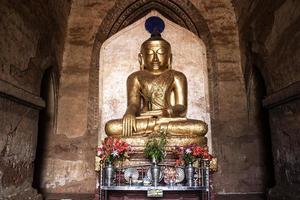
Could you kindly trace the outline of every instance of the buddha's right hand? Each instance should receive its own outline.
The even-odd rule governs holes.
[[[125,137],[129,137],[133,135],[133,131],[137,132],[136,123],[136,116],[132,114],[126,113],[123,117],[122,124],[123,128],[122,126],[122,135]]]

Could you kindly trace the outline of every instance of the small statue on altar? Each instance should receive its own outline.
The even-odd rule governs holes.
[[[105,124],[105,131],[108,136],[116,137],[131,138],[128,144],[136,143],[143,146],[143,139],[154,133],[161,132],[166,132],[168,138],[173,139],[173,145],[184,145],[187,143],[196,143],[206,145],[206,138],[204,137],[207,132],[207,124],[200,120],[190,119],[186,118],[187,108],[187,80],[185,75],[181,72],[172,69],[172,60],[171,45],[160,36],[164,29],[164,22],[158,17],[149,17],[145,24],[147,30],[151,33],[151,37],[142,44],[138,58],[140,65],[140,70],[133,73],[127,78],[127,109],[122,119],[111,120]],[[138,142],[133,139],[138,137]]]

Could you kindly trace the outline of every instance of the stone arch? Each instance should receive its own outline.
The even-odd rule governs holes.
[[[91,63],[89,74],[89,88],[88,111],[88,116],[87,123],[88,133],[94,135],[98,135],[99,121],[99,88],[98,84],[99,80],[98,73],[99,75],[99,57],[102,44],[115,33],[139,19],[153,9],[155,9],[167,18],[179,25],[191,31],[201,38],[205,44],[207,52],[207,60],[210,106],[212,130],[213,133],[214,128],[214,117],[217,113],[218,103],[215,90],[217,89],[215,62],[215,54],[212,42],[212,37],[205,19],[193,5],[193,4],[186,0],[177,2],[165,0],[160,1],[150,0],[145,1],[141,0],[136,1],[130,0],[132,1],[118,1],[104,19],[97,32],[92,52]]]
[[[139,19],[143,16],[147,15],[151,10],[156,10],[170,20],[198,35],[195,25],[188,15],[179,7],[175,4],[171,4],[167,3],[170,1],[159,1],[161,2],[154,1],[150,1],[146,4],[143,3],[145,2],[140,1],[130,6],[126,9],[122,15],[122,17],[118,18],[116,22],[113,25],[109,33],[109,37],[110,36],[114,34],[120,30],[133,23]],[[136,6],[140,6],[138,10],[134,10]]]

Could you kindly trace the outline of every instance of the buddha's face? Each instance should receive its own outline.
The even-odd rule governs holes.
[[[162,40],[155,40],[153,41],[149,41],[143,44],[141,51],[141,55],[143,60],[144,68],[145,70],[152,71],[163,71],[169,68],[170,59],[171,53],[170,45],[164,41]]]

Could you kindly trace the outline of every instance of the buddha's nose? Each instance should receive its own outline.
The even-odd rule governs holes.
[[[152,61],[154,63],[158,63],[159,61],[159,59],[157,53],[154,53],[154,55]]]

